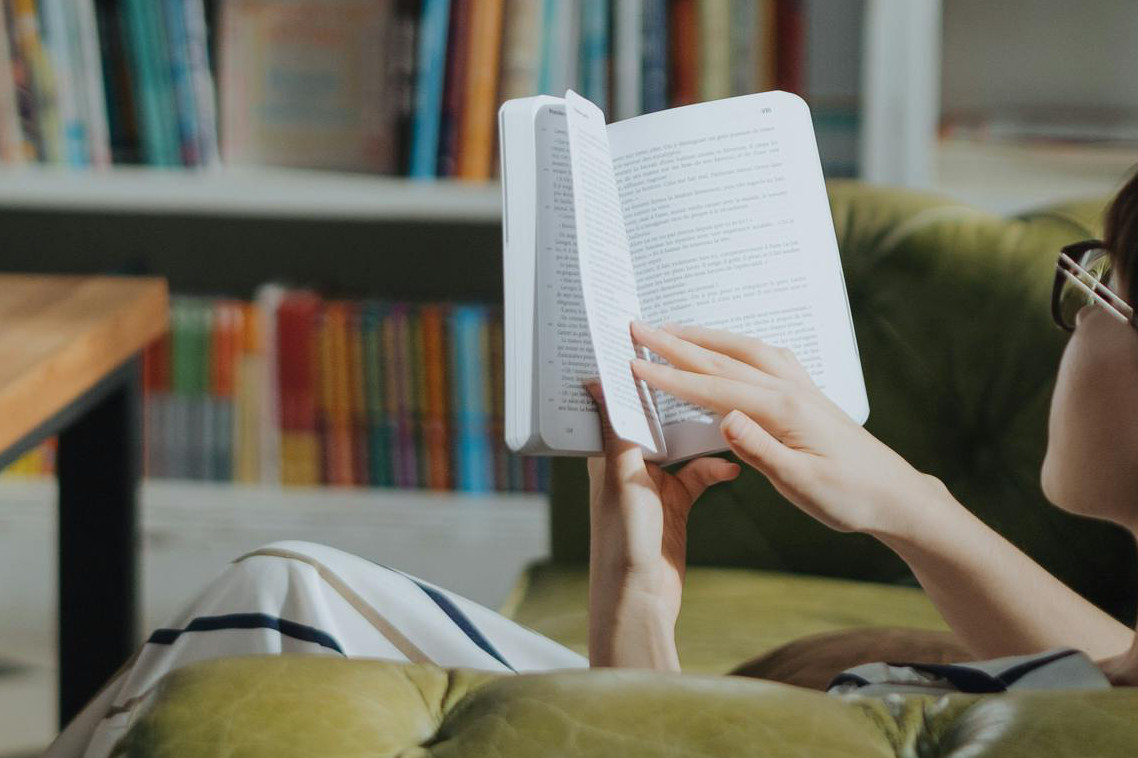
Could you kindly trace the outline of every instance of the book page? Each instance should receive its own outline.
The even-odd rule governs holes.
[[[564,104],[543,106],[537,111],[534,122],[536,177],[537,236],[536,241],[536,277],[537,291],[535,352],[538,365],[539,421],[540,436],[546,445],[559,452],[600,452],[602,448],[601,430],[595,405],[585,389],[584,382],[598,375],[580,283],[568,131]]]
[[[774,92],[722,100],[639,117],[609,126],[613,164],[621,197],[643,319],[656,325],[671,322],[725,329],[790,348],[820,388],[855,420],[864,421],[868,408],[833,226],[809,113],[803,100],[787,93]],[[716,418],[660,392],[656,399],[671,459],[723,447]]]
[[[653,454],[662,452],[648,420],[653,412],[650,396],[631,374],[630,361],[637,356],[629,332],[630,322],[641,317],[630,249],[611,158],[603,113],[593,104],[569,90],[566,94],[567,121],[581,284],[592,344],[613,430],[621,438],[638,444]]]

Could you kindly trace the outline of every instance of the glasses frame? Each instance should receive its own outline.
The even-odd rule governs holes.
[[[1073,332],[1075,325],[1066,323],[1063,319],[1061,305],[1061,295],[1064,285],[1069,281],[1073,283],[1085,293],[1091,296],[1097,304],[1120,320],[1138,329],[1138,318],[1133,307],[1107,285],[1097,280],[1092,288],[1080,276],[1094,279],[1093,275],[1080,265],[1080,261],[1088,252],[1096,250],[1106,250],[1104,243],[1096,239],[1091,239],[1065,246],[1060,251],[1056,266],[1056,271],[1051,300],[1052,317],[1057,326],[1067,332]]]

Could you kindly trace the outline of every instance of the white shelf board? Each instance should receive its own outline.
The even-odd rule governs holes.
[[[255,217],[376,221],[499,223],[501,208],[499,184],[466,184],[455,181],[410,180],[405,178],[286,169],[229,167],[213,170],[190,170],[119,167],[101,171],[30,166],[0,169],[0,209],[22,209],[68,212],[102,212],[239,217]]]
[[[937,171],[933,189],[962,202],[1002,215],[1011,215],[1047,205],[1071,200],[1107,198],[1117,191],[1133,166],[1138,162],[1138,149],[1131,147],[991,142],[952,139],[940,141],[935,154]]]

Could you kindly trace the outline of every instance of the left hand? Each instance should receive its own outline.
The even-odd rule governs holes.
[[[640,447],[617,437],[609,424],[598,384],[587,387],[601,410],[605,457],[589,458],[591,526],[590,574],[590,658],[592,665],[678,669],[673,634],[680,607],[685,565],[687,519],[694,501],[711,485],[733,479],[741,472],[738,465],[715,457],[692,460],[673,475],[644,460]]]

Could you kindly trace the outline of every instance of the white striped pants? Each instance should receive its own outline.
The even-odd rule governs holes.
[[[45,754],[46,758],[105,758],[130,726],[146,695],[164,674],[196,661],[232,656],[297,653],[432,663],[441,666],[508,672],[527,672],[587,667],[586,658],[478,604],[403,573],[329,547],[303,542],[278,542],[236,560],[170,626],[155,631],[134,658],[74,720]]]

